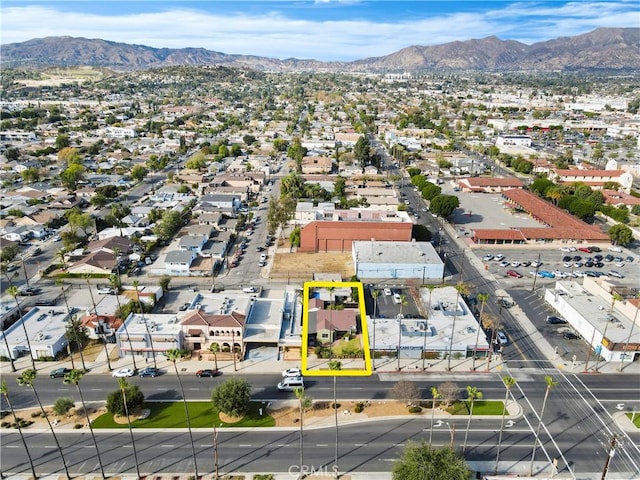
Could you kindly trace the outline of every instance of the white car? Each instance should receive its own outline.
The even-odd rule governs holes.
[[[508,339],[506,335],[503,332],[499,331],[496,335],[498,342],[503,346],[508,344]]]
[[[494,257],[494,256],[490,254],[489,254],[482,256],[482,261],[486,261],[484,262],[491,261]]]
[[[504,255],[502,254],[498,254],[494,256],[494,259],[497,261],[502,261],[504,259]]]
[[[296,367],[292,367],[294,368],[289,368],[283,371],[282,374],[283,377],[301,377],[302,375],[301,369]]]
[[[390,288],[384,288],[383,293],[388,296],[392,295],[392,292]]]
[[[98,294],[115,294],[115,289],[108,287],[99,287],[97,291]]]
[[[112,373],[112,377],[118,378],[123,377],[130,377],[134,376],[135,372],[133,369],[127,368],[123,368],[118,370],[117,370]]]
[[[516,267],[518,267],[522,264],[518,261],[513,261],[512,263],[511,261],[511,266],[515,268]]]

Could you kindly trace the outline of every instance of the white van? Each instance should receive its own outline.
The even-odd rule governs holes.
[[[280,391],[293,391],[297,388],[304,388],[304,382],[303,377],[289,377],[283,378],[282,382],[279,382],[277,386]]]

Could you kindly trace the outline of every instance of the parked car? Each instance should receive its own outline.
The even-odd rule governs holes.
[[[50,378],[55,378],[64,377],[67,373],[71,372],[71,369],[67,368],[58,368],[53,370],[49,373]]]
[[[296,367],[292,367],[292,368],[285,369],[282,373],[283,378],[284,377],[301,377],[302,375],[301,369]]]
[[[403,303],[402,302],[402,298],[400,294],[396,292],[396,293],[393,294],[393,299],[394,303],[399,304]]]
[[[498,305],[508,309],[514,306],[516,304],[508,299],[502,298],[500,300],[499,298]]]
[[[496,337],[501,346],[502,344],[503,346],[508,344],[508,339],[505,333],[501,331],[499,331],[498,333],[497,331]]]
[[[125,377],[132,377],[135,373],[134,369],[128,368],[123,368],[117,370],[112,373],[112,377],[118,378]]]
[[[544,263],[541,261],[533,261],[531,264],[531,265],[533,268],[537,268],[541,266]]]
[[[617,278],[621,278],[620,279],[624,278],[624,275],[614,270],[612,270],[608,272],[607,275]]]
[[[511,277],[518,278],[522,278],[522,275],[518,272],[514,270],[508,270],[506,273],[506,275]]]
[[[392,295],[392,292],[390,288],[384,288],[383,293],[388,296]]]
[[[580,336],[573,332],[569,331],[565,331],[564,333],[563,331],[563,337],[567,339],[580,339]]]
[[[578,250],[585,253],[592,253],[592,250],[588,247],[579,247]]]
[[[589,246],[591,247],[587,247],[593,252],[600,252],[602,251],[600,247],[594,246]]]
[[[201,378],[206,377],[212,377],[210,378],[217,376],[220,372],[214,369],[202,369],[197,371],[196,372],[196,376]]]
[[[179,307],[179,311],[186,311],[190,305],[190,304],[191,303],[187,302],[185,303]]]
[[[115,294],[117,293],[115,289],[114,288],[106,287],[101,287],[97,289],[98,294]]]
[[[499,264],[500,267],[504,268],[509,266],[509,262],[505,260],[504,260],[499,263]]]
[[[567,322],[566,320],[556,316],[552,315],[546,317],[546,322],[550,324],[566,324]]]
[[[152,367],[147,367],[143,369],[139,372],[139,377],[154,377],[158,376],[160,372],[158,368]]]
[[[482,261],[486,261],[484,262],[491,261],[494,257],[494,256],[490,254],[489,254],[482,256]]]
[[[255,293],[259,290],[257,289],[259,288],[251,286],[249,287],[245,287],[241,290],[245,293]]]
[[[622,251],[623,251],[621,247],[614,245],[611,246],[607,248],[609,249],[607,250],[615,252],[622,253]]]
[[[504,255],[502,254],[498,254],[494,256],[494,259],[497,261],[502,261],[504,259]]]

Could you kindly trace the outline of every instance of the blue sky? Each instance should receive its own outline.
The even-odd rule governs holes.
[[[412,45],[431,45],[494,35],[502,39],[516,40],[529,44],[563,36],[574,36],[601,27],[640,27],[640,7],[638,1],[529,1],[478,0],[474,1],[436,0],[394,1],[326,0],[253,1],[215,0],[188,1],[172,0],[49,1],[3,0],[0,9],[0,43],[4,44],[51,36],[68,36],[92,38],[167,48],[200,47],[229,54],[249,54],[269,57],[348,61],[362,58],[386,55]]]

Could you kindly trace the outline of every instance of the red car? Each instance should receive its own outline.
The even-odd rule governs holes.
[[[506,275],[511,277],[518,278],[522,278],[522,275],[518,272],[514,270],[508,270],[506,273]]]
[[[592,250],[590,248],[586,247],[579,247],[578,250],[585,253],[592,253]]]

